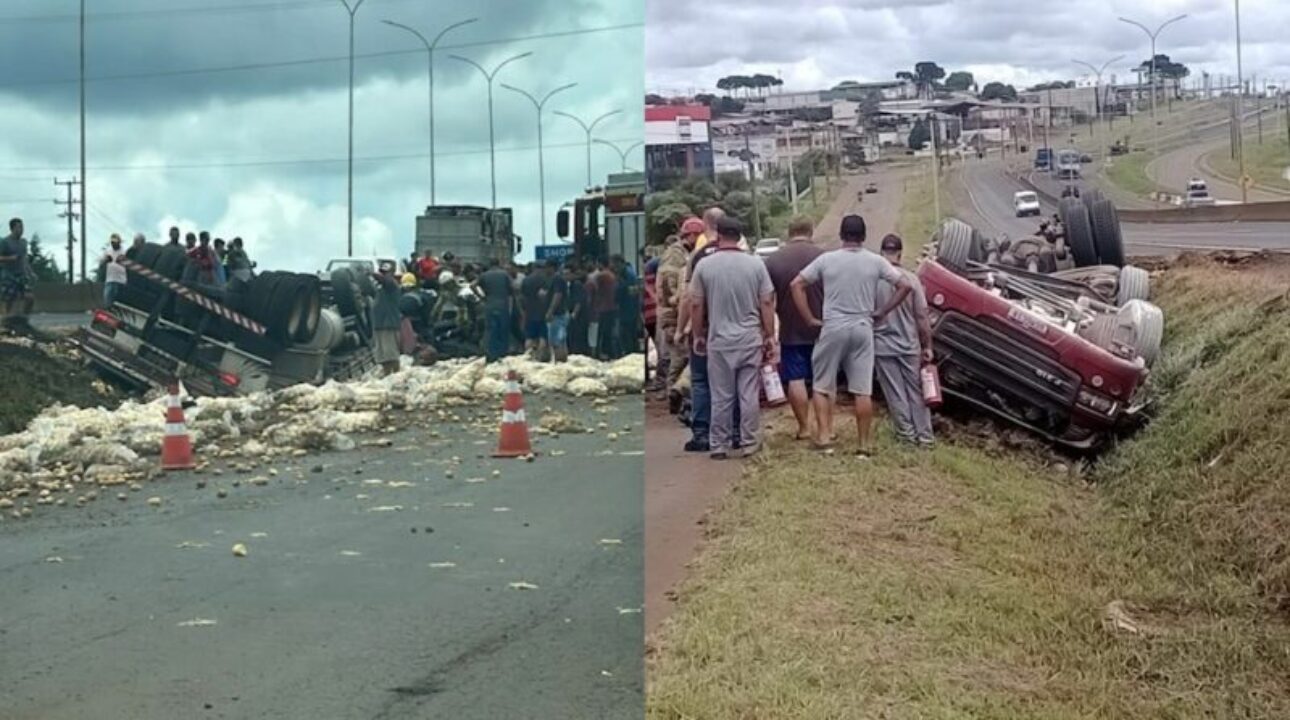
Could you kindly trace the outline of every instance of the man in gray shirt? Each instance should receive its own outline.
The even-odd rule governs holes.
[[[711,422],[709,432],[710,455],[715,459],[727,459],[733,444],[734,409],[738,401],[740,447],[745,458],[760,450],[760,368],[767,358],[773,358],[777,350],[774,332],[774,290],[763,261],[739,250],[741,224],[733,218],[721,218],[717,223],[717,250],[695,267],[689,286],[694,352],[708,358],[708,382],[711,395]]]
[[[873,326],[881,325],[892,311],[902,303],[912,288],[911,283],[884,258],[863,248],[866,231],[864,220],[859,215],[848,215],[842,219],[840,230],[841,248],[823,254],[804,268],[791,284],[795,304],[809,325],[822,328],[812,355],[814,401],[817,420],[816,447],[829,448],[833,442],[832,404],[836,395],[838,370],[844,371],[853,397],[859,442],[858,457],[870,456],[872,410],[871,393],[874,368]],[[824,290],[823,320],[816,318],[809,305],[806,287],[821,282]],[[895,286],[895,291],[885,304],[875,312],[878,287],[882,282]]]
[[[903,243],[900,237],[889,233],[881,242],[881,253],[911,284],[912,290],[905,301],[895,308],[885,322],[874,330],[876,375],[899,439],[929,448],[934,442],[930,411],[923,399],[920,372],[921,363],[932,362],[931,328],[926,298],[920,281],[908,270],[901,267]],[[879,284],[877,302],[884,306],[893,293],[889,285]]]
[[[4,302],[5,316],[4,321],[6,326],[10,326],[31,313],[34,302],[33,290],[34,274],[30,266],[28,251],[28,243],[23,234],[24,227],[21,219],[15,218],[9,222],[10,235],[0,240],[0,302]]]

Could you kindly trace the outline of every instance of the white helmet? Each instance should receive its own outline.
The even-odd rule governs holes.
[[[439,274],[438,281],[441,284],[446,284],[454,281],[455,277],[451,271],[448,270],[444,270]]]

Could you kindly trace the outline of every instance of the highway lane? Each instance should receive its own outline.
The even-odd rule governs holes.
[[[1167,224],[1123,223],[1122,228],[1128,253],[1140,255],[1170,255],[1185,250],[1241,249],[1256,250],[1265,249],[1290,250],[1290,223],[1213,223]],[[962,166],[959,175],[963,199],[958,204],[964,219],[988,234],[1005,234],[1013,238],[1032,234],[1039,226],[1036,218],[1016,218],[1013,206],[1013,193],[1026,188],[996,161],[973,159]],[[1055,206],[1041,198],[1042,211],[1049,216],[1056,211]]]
[[[640,718],[643,704],[642,545],[643,409],[639,395],[614,401],[603,415],[586,400],[526,397],[533,418],[547,404],[590,425],[603,421],[622,436],[607,443],[607,431],[542,440],[543,457],[532,463],[484,458],[496,441],[468,427],[440,426],[441,440],[409,427],[389,436],[394,445],[275,462],[280,474],[263,487],[228,469],[222,476],[176,473],[116,501],[117,486],[83,509],[48,507],[27,520],[0,520],[0,715],[9,720],[172,720],[176,718],[461,718]],[[249,545],[247,558],[232,556],[236,541]],[[490,404],[465,414],[500,415]],[[452,478],[446,475],[453,455],[462,459]],[[160,509],[144,504],[151,494],[163,498]],[[512,589],[514,582],[533,583],[534,589]]]

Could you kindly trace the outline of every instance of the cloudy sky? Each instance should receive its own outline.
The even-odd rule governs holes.
[[[949,71],[963,69],[973,72],[978,84],[996,80],[1021,86],[1054,79],[1075,79],[1082,71],[1069,61],[1075,58],[1098,65],[1119,55],[1126,56],[1107,71],[1128,78],[1130,67],[1150,57],[1150,43],[1143,31],[1116,20],[1122,15],[1150,27],[1183,13],[1190,17],[1170,26],[1159,35],[1157,50],[1189,65],[1197,77],[1203,69],[1215,74],[1236,74],[1235,24],[1232,0],[932,0],[705,0],[649,0],[647,7],[647,88],[670,95],[712,87],[721,76],[757,72],[782,76],[786,89],[819,89],[843,80],[884,80],[922,60],[934,60]],[[1282,0],[1243,0],[1242,5],[1242,50],[1245,75],[1290,80],[1290,45],[1283,36],[1290,25],[1290,4]]]
[[[318,269],[326,258],[345,255],[348,61],[348,14],[339,0],[90,0],[88,30],[88,243],[92,258],[113,231],[159,238],[171,224],[244,238],[262,268]],[[416,216],[430,203],[426,51],[414,35],[380,23],[383,18],[413,26],[429,37],[458,20],[479,19],[444,36],[435,57],[437,203],[489,205],[487,84],[479,71],[449,56],[458,53],[490,68],[517,52],[534,54],[503,69],[495,82],[498,205],[515,208],[515,224],[529,255],[540,236],[535,110],[528,100],[500,86],[504,81],[539,96],[567,82],[579,85],[549,101],[544,124],[549,241],[554,243],[554,209],[586,186],[585,133],[572,120],[550,114],[557,109],[589,120],[613,109],[623,112],[596,127],[596,137],[627,147],[642,136],[644,0],[365,0],[356,14],[355,167],[355,254],[410,252]],[[1,0],[0,19],[0,214],[21,216],[65,268],[66,222],[57,217],[55,178],[68,180],[79,172],[77,0]],[[593,146],[593,174],[599,181],[622,164],[613,148]],[[639,168],[639,149],[628,162]]]

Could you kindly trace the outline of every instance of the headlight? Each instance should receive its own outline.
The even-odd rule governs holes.
[[[1105,415],[1112,415],[1115,411],[1117,407],[1117,403],[1111,399],[1096,393],[1091,392],[1087,390],[1080,390],[1078,394],[1078,404],[1094,410]]]

